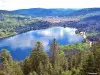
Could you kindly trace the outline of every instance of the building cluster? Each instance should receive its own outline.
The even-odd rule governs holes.
[[[87,40],[86,32],[80,32],[80,35],[83,36],[84,39]],[[92,43],[92,41],[88,40],[88,42],[90,46],[91,48],[92,46],[93,41]]]

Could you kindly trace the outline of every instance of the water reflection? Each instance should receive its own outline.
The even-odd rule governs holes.
[[[58,43],[60,44],[58,45],[62,45],[69,44],[82,41],[83,38],[81,36],[77,36],[75,33],[75,31],[76,29],[69,28],[57,27],[53,27],[55,28],[44,29],[46,30],[41,30],[31,31],[26,33],[20,34],[9,38],[3,39],[5,40],[0,41],[0,49],[5,48],[9,50],[10,50],[11,53],[14,59],[20,60],[24,59],[27,55],[28,56],[31,50],[34,46],[34,45],[39,39],[43,44],[44,48],[46,52],[48,52],[50,43],[51,43],[54,38],[56,38]]]

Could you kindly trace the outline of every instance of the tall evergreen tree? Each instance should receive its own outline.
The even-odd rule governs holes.
[[[93,45],[93,47],[94,50],[93,51],[94,58],[95,66],[96,69],[98,74],[100,74],[100,42],[99,42]]]
[[[58,42],[57,44],[56,39],[54,39],[50,47],[51,53],[52,51],[51,58],[52,56],[51,62],[54,70],[53,74],[54,73],[53,75],[58,75],[62,72],[62,68],[61,63],[62,65],[61,60],[61,58],[59,48]],[[63,61],[63,60],[62,59],[62,61]]]
[[[29,57],[25,58],[25,60],[21,63],[22,67],[22,68],[24,75],[28,75],[30,73],[31,67],[30,60],[29,62]]]
[[[3,49],[1,52],[1,56],[0,54],[1,60],[0,58],[1,64],[2,66],[0,71],[0,75],[23,75],[23,73],[20,66],[17,62],[13,61],[11,56],[9,52],[7,50]]]
[[[1,57],[0,55],[1,59],[0,60],[2,65],[1,70],[3,75],[12,75],[13,70],[12,69],[13,61],[11,56],[9,52],[5,49],[4,48],[1,52]]]
[[[88,75],[90,73],[95,73],[96,71],[94,59],[94,57],[92,53],[89,53],[87,58],[85,62],[84,62],[81,70],[81,74],[84,75]]]
[[[32,51],[30,56],[29,57],[31,64],[31,71],[35,71],[37,74],[42,75],[39,73],[42,73],[46,71],[47,69],[48,71],[48,67],[47,67],[49,64],[48,65],[49,61],[48,56],[44,51],[42,43],[38,41]],[[42,69],[43,67],[43,71]]]
[[[59,46],[57,42],[56,43],[56,39],[54,39],[50,47],[51,52],[52,50],[51,58],[52,56],[52,61],[51,59],[53,66],[54,68],[56,64],[57,65],[59,61]]]
[[[13,61],[13,68],[12,66],[13,71],[13,75],[24,75],[21,67],[19,64],[19,62],[15,61]]]
[[[89,73],[97,73],[99,75],[100,73],[100,43],[97,43],[93,44],[93,45],[90,52],[88,52],[88,54],[87,58],[85,62],[83,62],[82,70],[81,71],[82,75],[84,75],[85,73],[85,75]]]

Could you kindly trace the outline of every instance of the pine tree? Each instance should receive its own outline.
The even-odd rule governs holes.
[[[94,44],[92,49],[94,49],[92,51],[94,56],[95,68],[96,69],[98,74],[100,74],[100,42],[97,42],[99,43]]]
[[[52,62],[54,68],[58,63],[59,61],[59,46],[57,42],[56,43],[56,39],[54,39],[50,47],[51,52],[52,50],[52,56],[51,54],[52,58]]]
[[[54,73],[53,71],[54,74],[52,74],[55,75],[55,74],[58,75],[63,71],[61,71],[62,69],[61,63],[62,64],[60,61],[61,61],[60,58],[59,46],[57,42],[56,43],[56,39],[54,39],[50,47],[50,49],[52,52],[51,57],[53,58],[51,60],[52,64],[54,71],[53,69]]]
[[[96,71],[94,59],[94,55],[91,53],[89,53],[87,58],[85,62],[83,64],[81,71],[82,75],[88,75],[90,73],[96,73]]]
[[[23,75],[23,73],[20,66],[17,62],[13,61],[11,56],[9,52],[7,50],[3,49],[1,52],[1,57],[0,55],[1,59],[0,59],[2,66],[0,71],[0,75]]]
[[[38,75],[40,75],[40,73],[42,73],[46,71],[47,69],[48,71],[48,67],[46,67],[50,64],[48,64],[49,62],[48,56],[44,51],[42,43],[38,41],[33,49],[29,58],[31,63],[31,71],[35,71]],[[42,69],[43,67],[43,71]]]
[[[3,49],[1,52],[1,59],[0,60],[2,65],[1,70],[3,74],[4,75],[12,75],[13,71],[12,67],[13,65],[13,63],[12,58],[10,54],[7,50]]]
[[[30,73],[31,67],[30,61],[28,56],[26,59],[25,57],[25,59],[22,63],[21,62],[22,68],[24,75],[28,75]]]
[[[14,71],[13,75],[24,75],[22,70],[19,64],[19,62],[15,61],[14,60],[13,65],[12,69],[13,67],[13,73]]]

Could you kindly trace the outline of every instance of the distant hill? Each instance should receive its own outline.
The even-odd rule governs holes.
[[[11,11],[4,10],[0,10],[0,14],[17,14]]]
[[[6,13],[11,14],[15,14],[24,15],[31,16],[40,17],[51,16],[56,17],[54,16],[62,17],[66,16],[64,17],[68,16],[70,17],[71,16],[78,16],[91,15],[89,16],[94,15],[100,15],[100,8],[91,8],[77,9],[78,10],[74,9],[57,9],[59,8],[55,9],[57,8],[53,9],[49,9],[39,8],[32,8],[28,9],[22,9],[11,11],[4,10],[0,10],[0,15],[1,13],[8,14]]]
[[[0,38],[1,38],[14,35],[18,33],[15,31],[17,27],[18,28],[21,26],[29,25],[29,24],[37,22],[38,20],[29,16],[25,16],[23,15],[17,14],[11,11],[1,10],[0,11]]]
[[[73,12],[68,15],[71,16],[77,16],[84,15],[93,13],[96,14],[100,13],[100,8],[83,8],[85,9],[81,9]],[[92,15],[93,15],[94,14],[92,14]]]
[[[97,14],[95,15],[100,14],[100,8],[87,8],[75,10],[76,9],[50,9],[36,8],[32,8],[30,9],[22,9],[13,11],[14,13],[24,15],[32,16],[39,17],[52,16],[58,16],[62,17],[66,16],[64,17],[69,16],[82,16],[88,14],[86,15],[92,14],[90,15]]]
[[[5,37],[10,35],[14,35],[15,34],[29,31],[38,29],[42,29],[51,27],[56,26],[60,26],[76,28],[79,30],[88,32],[89,33],[100,33],[100,8],[89,8],[74,10],[76,9],[49,9],[37,8],[34,8],[30,9],[23,9],[12,11],[0,10],[0,37]],[[47,17],[50,16],[52,17]]]
[[[32,8],[30,9],[24,9],[12,11],[15,13],[24,15],[33,16],[43,17],[46,16],[66,16],[71,13],[77,10],[71,9],[50,9],[36,8]]]

